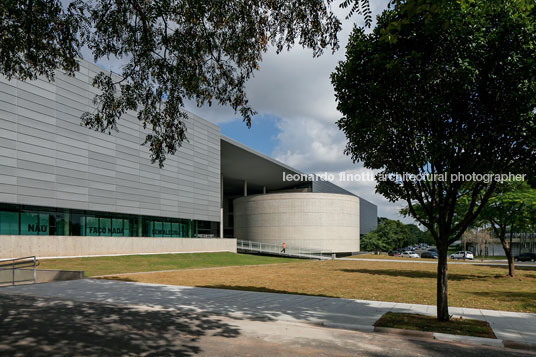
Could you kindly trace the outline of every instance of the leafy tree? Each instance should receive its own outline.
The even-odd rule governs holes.
[[[435,245],[435,241],[430,231],[427,230],[423,232],[421,236],[421,241],[429,245]]]
[[[87,30],[87,22],[83,14],[85,6],[82,1],[72,1],[66,7],[62,7],[62,2],[58,0],[5,0],[0,3],[0,11],[2,15],[0,30],[2,37],[0,44],[0,73],[10,79],[14,77],[22,80],[33,79],[40,75],[52,81],[55,69],[61,69],[72,75],[79,67],[77,58],[82,42],[80,35]]]
[[[361,28],[354,29],[347,46],[346,59],[339,64],[332,76],[339,110],[343,115],[338,124],[348,138],[346,153],[368,168],[378,170],[376,190],[392,201],[406,200],[410,214],[426,228],[434,238],[438,251],[437,316],[440,321],[448,321],[447,266],[448,245],[458,240],[479,214],[497,186],[497,178],[481,179],[461,175],[533,172],[536,159],[536,125],[535,120],[536,98],[536,35],[534,2],[525,0],[400,0],[392,2],[392,7],[382,13],[372,33],[367,33]],[[456,211],[457,205],[462,199],[468,202],[465,211]],[[420,213],[414,206],[420,205]]]
[[[264,52],[273,44],[279,52],[296,44],[310,48],[317,57],[327,48],[338,49],[337,34],[342,26],[331,10],[332,0],[213,0],[209,1],[189,0],[94,0],[90,1],[30,0],[8,0],[0,2],[0,10],[2,14],[0,52],[0,74],[25,80],[42,74],[52,81],[55,69],[61,69],[72,75],[79,68],[78,59],[80,47],[85,46],[91,50],[95,61],[104,58],[116,58],[125,63],[120,74],[99,73],[92,84],[102,92],[93,100],[97,110],[83,114],[82,123],[93,130],[110,133],[117,129],[119,119],[127,110],[138,110],[138,118],[150,132],[144,140],[150,148],[152,160],[163,164],[166,154],[173,154],[186,138],[185,114],[182,109],[185,99],[195,100],[199,106],[216,102],[240,112],[249,127],[254,110],[249,106],[244,84],[259,67]],[[370,25],[371,18],[368,0],[345,0],[341,6],[349,8],[350,13],[359,12]]]
[[[381,217],[377,219],[379,223],[376,229],[366,234],[360,240],[361,250],[368,251],[377,251],[384,252],[414,244],[419,242],[423,232],[414,224],[404,224],[397,220],[392,220]]]
[[[413,245],[419,243],[423,243],[423,237],[424,233],[417,225],[413,224],[406,224],[405,226],[408,232],[408,241],[407,245]]]
[[[375,231],[373,231],[366,234],[361,238],[360,243],[360,248],[362,251],[375,252],[383,252],[390,251],[392,246],[386,241],[384,236],[382,236]]]
[[[509,271],[508,275],[514,278],[515,272],[514,260],[512,254],[512,247],[513,237],[515,233],[520,233],[529,229],[534,221],[536,206],[536,189],[532,189],[527,183],[506,182],[500,185],[483,209],[479,218],[484,222],[489,224],[493,230],[495,234],[500,240],[506,256],[508,260]]]

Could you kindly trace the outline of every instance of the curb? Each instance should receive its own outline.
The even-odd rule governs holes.
[[[323,321],[321,324],[322,326],[330,328],[335,328],[351,330],[363,332],[374,332],[374,327],[369,325],[363,325],[344,323],[334,323],[336,322]]]
[[[437,340],[451,342],[457,342],[471,344],[482,345],[496,347],[505,347],[502,339],[497,339],[478,337],[461,335],[457,335],[440,333],[433,333],[433,338]]]
[[[337,323],[325,321],[320,324],[325,327],[345,329],[371,333],[369,332],[388,334],[403,336],[417,337],[430,339],[434,339],[439,341],[464,343],[465,344],[507,348],[532,351],[536,351],[536,344],[524,343],[520,343],[513,341],[497,339],[459,335],[448,334],[425,331],[399,329],[395,328],[378,327],[367,325],[363,325],[343,323]]]
[[[525,350],[529,351],[536,352],[536,344],[530,343],[525,343],[509,340],[505,340],[503,341],[504,347],[514,349]]]
[[[434,334],[435,333],[426,331],[410,330],[400,329],[396,328],[378,327],[374,326],[374,332],[391,334],[408,336],[419,337],[434,338]]]

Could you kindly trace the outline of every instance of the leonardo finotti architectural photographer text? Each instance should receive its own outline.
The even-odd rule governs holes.
[[[351,173],[343,172],[336,174],[326,172],[319,174],[294,174],[283,172],[283,181],[293,181],[297,182],[314,181],[333,181],[337,178],[339,182],[349,182],[385,181],[394,181],[398,182],[405,181],[425,181],[458,182],[467,182],[476,181],[488,183],[494,181],[500,182],[509,181],[525,181],[526,174],[479,174],[475,173],[467,174],[458,173],[450,174],[446,173],[438,174],[380,174],[376,175],[370,171],[355,174]]]

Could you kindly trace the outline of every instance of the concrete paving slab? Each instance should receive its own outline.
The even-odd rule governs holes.
[[[503,347],[503,341],[500,339],[481,338],[479,337],[465,336],[446,334],[438,333],[434,333],[433,335],[435,339],[443,341],[458,342],[472,344],[484,345],[488,346]]]
[[[0,294],[17,294],[66,299],[75,301],[109,303],[115,304],[152,306],[171,309],[186,307],[196,311],[205,311],[224,316],[239,316],[245,319],[269,321],[283,320],[310,323],[323,323],[334,326],[340,325],[372,326],[375,321],[388,311],[402,311],[435,315],[435,306],[427,305],[331,298],[325,297],[204,288],[161,285],[90,279],[56,282],[45,284],[24,285],[1,288]],[[478,318],[488,321],[499,339],[526,344],[536,342],[536,314],[506,312],[489,310],[458,308],[450,308],[451,313],[468,318]]]
[[[363,326],[367,332],[350,331],[348,326],[333,328],[312,324],[281,321],[269,321],[219,316],[205,312],[200,313],[190,312],[174,308],[169,309],[87,302],[29,296],[1,295],[0,308],[3,319],[0,325],[0,355],[5,356],[214,356],[222,357],[255,356],[309,357],[314,356],[352,356],[375,357],[386,356],[409,357],[419,356],[434,357],[525,357],[530,354],[526,351],[484,346],[473,346],[424,338],[375,333],[370,333],[368,326]]]

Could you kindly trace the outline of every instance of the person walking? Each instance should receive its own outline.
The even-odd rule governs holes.
[[[282,247],[282,249],[280,253],[286,253],[286,244],[287,243],[283,242]]]

